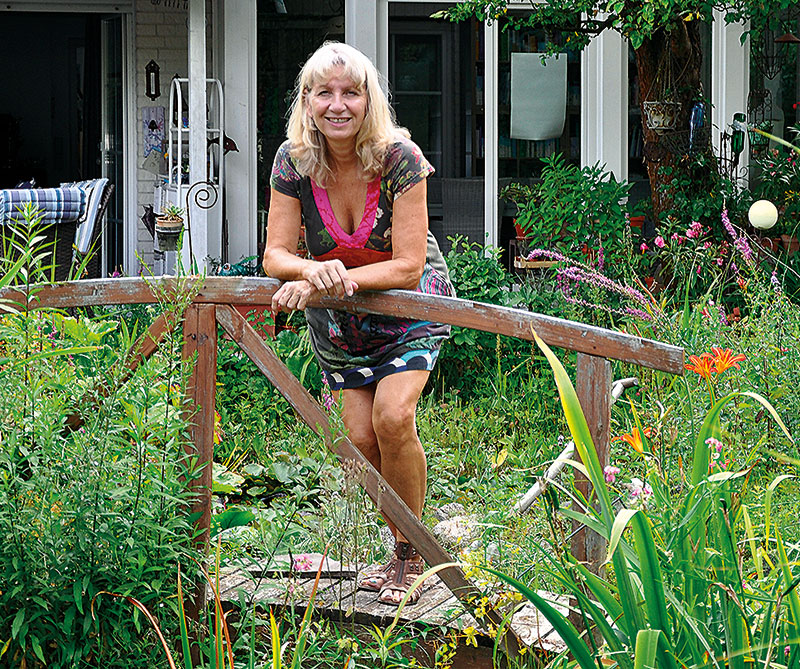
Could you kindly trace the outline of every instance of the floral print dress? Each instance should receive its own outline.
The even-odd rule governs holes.
[[[387,152],[382,174],[367,185],[367,198],[361,222],[351,234],[346,233],[337,222],[326,191],[309,177],[300,175],[291,156],[291,144],[287,141],[278,149],[272,169],[271,186],[281,193],[300,200],[307,247],[312,258],[320,261],[340,259],[347,269],[392,259],[392,208],[394,200],[435,171],[417,146],[409,139],[399,137]],[[341,311],[308,307],[306,313],[312,347],[331,389],[356,388],[379,380],[387,375],[407,370],[432,370],[443,340],[449,336],[449,326],[430,322],[368,314],[356,315]],[[452,296],[454,292],[444,260],[434,237],[429,230],[425,268],[416,290],[428,294]]]

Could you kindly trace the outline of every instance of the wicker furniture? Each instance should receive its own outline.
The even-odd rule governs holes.
[[[48,253],[40,264],[46,275],[54,281],[62,281],[70,278],[95,278],[100,276],[100,238],[103,227],[103,217],[115,187],[106,178],[61,185],[58,189],[16,189],[0,190],[0,234],[3,240],[2,247],[7,257],[14,257],[12,242],[15,237],[6,226],[25,223],[16,207],[26,202],[32,202],[43,214],[41,247],[48,248]],[[75,275],[83,263],[82,277]]]

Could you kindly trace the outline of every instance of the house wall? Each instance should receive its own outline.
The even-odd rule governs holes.
[[[153,257],[153,240],[139,219],[144,212],[143,205],[153,203],[154,188],[157,182],[156,175],[142,168],[144,144],[144,136],[142,108],[153,106],[163,106],[167,117],[169,113],[170,82],[173,76],[186,77],[188,72],[188,11],[183,1],[161,0],[160,4],[153,4],[152,0],[136,0],[135,18],[136,117],[137,211],[130,214],[130,223],[138,226],[136,235],[138,255],[144,262],[152,267]],[[145,66],[152,58],[160,66],[161,96],[153,101],[146,96]]]

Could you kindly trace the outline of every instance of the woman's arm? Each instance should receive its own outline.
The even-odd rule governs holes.
[[[416,289],[423,272],[427,253],[428,215],[427,210],[427,180],[423,179],[396,198],[393,203],[392,228],[392,259],[347,270],[350,276],[357,284],[359,290]]]
[[[304,309],[310,296],[316,292],[334,296],[352,295],[358,286],[352,279],[341,261],[337,260],[320,262],[309,259],[300,258],[296,254],[301,222],[301,205],[299,200],[272,189],[268,219],[267,241],[263,261],[264,270],[269,276],[288,281],[273,296],[273,309]]]

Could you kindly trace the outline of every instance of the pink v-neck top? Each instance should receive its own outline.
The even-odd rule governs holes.
[[[318,260],[339,259],[349,268],[392,258],[392,209],[394,200],[435,171],[415,143],[400,136],[387,153],[382,174],[367,185],[367,195],[363,215],[359,224],[352,234],[346,233],[336,220],[326,189],[306,177],[300,175],[291,156],[291,144],[287,141],[278,150],[272,169],[271,186],[281,193],[300,200],[307,247],[312,257]]]

